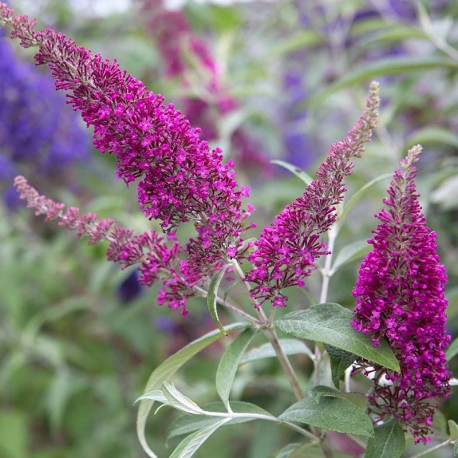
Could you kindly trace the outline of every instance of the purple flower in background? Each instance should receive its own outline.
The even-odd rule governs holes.
[[[4,189],[4,195],[7,205],[14,206],[15,202],[10,197],[13,179],[19,172],[44,176],[47,183],[62,177],[65,170],[72,163],[88,159],[88,137],[78,119],[67,105],[63,96],[56,93],[52,79],[38,71],[34,66],[22,61],[15,55],[11,46],[0,30],[0,184]]]
[[[117,292],[120,300],[123,304],[127,304],[131,302],[141,295],[142,291],[141,283],[139,281],[139,275],[137,270],[135,270],[127,276],[121,283],[118,288]]]
[[[369,371],[374,375],[375,387],[369,398],[372,412],[382,419],[386,416],[392,416],[413,434],[416,442],[428,442],[437,401],[446,397],[450,394],[449,380],[451,376],[444,353],[450,339],[445,330],[447,301],[443,294],[447,280],[445,269],[437,255],[436,234],[427,227],[418,199],[415,184],[416,169],[415,164],[422,149],[417,146],[412,148],[395,173],[388,190],[388,197],[384,201],[386,207],[376,216],[381,221],[369,242],[374,248],[363,260],[353,294],[357,299],[352,326],[357,330],[370,335],[374,346],[378,346],[381,338],[385,338],[399,360],[401,372],[396,373],[377,366]],[[378,383],[383,375],[389,383]]]
[[[304,72],[302,66],[293,67],[291,63],[289,68],[286,70],[283,76],[283,130],[284,156],[286,161],[300,168],[305,168],[309,166],[314,162],[315,158],[312,152],[311,143],[305,130],[307,112],[299,107],[307,99],[307,91],[304,82]],[[304,60],[302,54],[300,56],[302,63]],[[291,60],[296,61],[293,56]]]
[[[275,221],[261,233],[259,240],[254,243],[255,249],[248,257],[254,267],[245,277],[256,285],[250,294],[261,303],[271,299],[274,306],[285,306],[287,298],[280,290],[292,286],[304,286],[304,280],[315,268],[314,263],[317,258],[328,253],[325,242],[320,239],[320,234],[328,230],[336,219],[335,206],[342,201],[345,190],[343,183],[344,178],[351,174],[353,166],[351,158],[360,157],[364,149],[364,144],[369,141],[377,120],[378,94],[378,84],[372,83],[369,97],[366,104],[366,109],[345,139],[332,145],[328,157],[320,166],[315,179],[306,189],[304,194],[277,215]]]
[[[213,57],[210,48],[204,40],[194,34],[183,11],[171,11],[166,9],[162,0],[142,0],[142,14],[146,19],[147,31],[152,37],[160,54],[165,67],[165,75],[179,78],[184,88],[189,89],[193,84],[191,75],[196,74],[200,82],[199,95],[181,97],[179,101],[180,106],[192,124],[200,127],[202,138],[207,141],[217,140],[219,136],[217,120],[234,111],[239,107],[238,101],[228,94],[227,88],[223,85],[218,63]],[[256,141],[243,129],[237,127],[231,136],[231,142],[237,163],[243,169],[262,171],[265,178],[272,174],[272,166],[267,155],[260,148]]]

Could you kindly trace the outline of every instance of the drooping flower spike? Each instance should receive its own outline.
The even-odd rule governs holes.
[[[400,363],[401,373],[394,373],[378,366],[370,369],[375,385],[369,398],[372,413],[376,414],[376,421],[391,415],[413,434],[416,441],[427,442],[432,431],[431,426],[438,401],[447,397],[450,392],[449,381],[451,377],[444,352],[450,339],[445,330],[447,301],[443,294],[447,281],[446,273],[437,253],[436,234],[428,228],[418,200],[415,183],[416,169],[414,164],[419,158],[421,147],[416,146],[409,150],[407,157],[401,163],[401,168],[396,171],[388,189],[388,197],[383,200],[386,206],[376,217],[382,222],[373,232],[375,236],[367,242],[374,246],[362,263],[353,293],[356,299],[356,304],[352,326],[357,330],[370,335],[374,346],[378,346],[381,338],[386,339]],[[379,383],[380,378],[388,379],[388,383]]]
[[[254,267],[245,277],[256,285],[252,291],[252,296],[261,303],[270,299],[274,306],[286,306],[287,297],[281,292],[283,288],[294,286],[304,286],[304,280],[316,268],[314,263],[317,258],[328,253],[325,242],[320,239],[320,234],[327,231],[336,220],[336,205],[340,203],[346,190],[343,183],[344,178],[351,174],[353,167],[352,158],[361,156],[365,143],[369,141],[376,125],[379,100],[377,83],[372,83],[364,112],[345,138],[331,146],[328,157],[320,166],[315,178],[301,197],[288,206],[276,217],[274,222],[261,233],[259,240],[254,243],[256,249],[250,254],[249,259]]]
[[[110,62],[78,45],[72,40],[49,29],[38,32],[34,30],[35,22],[26,16],[16,16],[4,3],[0,3],[0,25],[12,26],[12,37],[20,38],[22,46],[40,48],[35,57],[37,64],[48,64],[51,69],[57,88],[67,91],[68,103],[81,112],[84,121],[94,128],[94,146],[102,152],[116,154],[118,174],[127,184],[138,180],[138,199],[145,216],[160,219],[163,228],[173,240],[178,225],[191,220],[195,225],[198,237],[190,239],[187,245],[188,258],[183,268],[189,284],[193,285],[203,281],[208,272],[216,269],[230,257],[234,255],[242,244],[243,220],[249,215],[249,211],[242,208],[242,197],[249,194],[248,188],[238,186],[231,159],[224,165],[221,149],[210,150],[207,143],[199,139],[199,130],[191,128],[189,121],[171,105],[165,105],[163,97],[148,91],[144,84],[121,69],[116,61]]]
[[[121,265],[122,269],[139,264],[139,282],[144,285],[150,287],[158,280],[162,280],[163,286],[158,295],[158,303],[167,305],[175,310],[180,310],[183,315],[187,314],[186,303],[187,298],[194,296],[194,292],[187,284],[180,272],[179,256],[181,251],[181,246],[176,242],[168,246],[161,237],[154,231],[146,232],[135,236],[133,231],[118,225],[111,219],[104,219],[98,220],[98,215],[91,213],[81,214],[78,208],[71,207],[64,210],[64,204],[56,202],[41,195],[30,185],[24,177],[18,176],[15,180],[14,184],[22,199],[27,200],[28,206],[36,210],[35,215],[45,215],[47,220],[57,220],[59,225],[64,226],[75,232],[79,238],[88,237],[90,244],[102,241],[108,241],[107,259]]]

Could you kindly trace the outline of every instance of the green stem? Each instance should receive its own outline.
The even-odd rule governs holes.
[[[262,323],[254,317],[239,308],[231,303],[222,298],[217,296],[216,300],[218,304],[219,304],[237,314],[245,318],[246,320],[251,322],[257,326],[260,326]],[[194,290],[198,293],[204,297],[207,297],[208,292],[205,289],[198,286],[194,286]]]
[[[434,451],[447,445],[452,442],[452,439],[449,439],[435,446],[428,449],[417,454],[412,456],[411,458],[418,458],[426,455],[433,451]]]

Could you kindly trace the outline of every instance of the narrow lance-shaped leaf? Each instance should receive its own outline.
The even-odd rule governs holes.
[[[164,381],[168,381],[181,367],[195,355],[215,341],[222,337],[220,330],[214,330],[189,344],[167,359],[153,371],[146,385],[144,392],[146,394],[149,392],[160,389]],[[137,417],[137,435],[142,446],[147,455],[153,458],[156,458],[156,454],[151,450],[147,443],[145,435],[145,428],[146,420],[151,409],[154,404],[154,400],[145,400],[141,400]],[[224,328],[227,332],[244,329],[249,325],[245,323],[236,323]]]
[[[223,326],[219,320],[217,309],[217,296],[219,287],[222,280],[226,271],[230,265],[227,264],[220,269],[213,277],[210,283],[207,296],[207,303],[210,314],[213,320],[224,335],[228,335],[225,331]]]
[[[203,428],[211,425],[219,421],[221,417],[213,417],[206,415],[182,415],[174,420],[170,426],[170,430],[168,435],[167,440],[178,436],[192,433]],[[243,416],[245,417],[239,417],[235,416],[228,424],[235,424],[247,422],[255,420],[255,415],[259,415],[270,416],[270,413],[255,404],[237,401],[231,401],[231,407],[233,412],[247,414],[253,413],[254,417]],[[225,405],[220,402],[214,402],[201,407],[208,412],[217,412],[224,411]]]
[[[303,170],[291,164],[284,161],[278,160],[272,160],[271,163],[278,165],[286,169],[292,173],[297,177],[303,181],[307,186],[313,181],[312,177]]]
[[[228,410],[229,410],[229,398],[230,392],[235,376],[237,368],[246,349],[256,334],[256,330],[250,328],[244,330],[229,346],[224,353],[217,370],[216,379],[216,387],[219,395]]]
[[[359,240],[357,241],[345,246],[341,250],[337,255],[334,263],[331,269],[330,275],[332,275],[341,267],[355,260],[363,258],[372,248],[367,242],[367,240]]]
[[[353,207],[361,198],[368,190],[378,183],[384,180],[389,179],[393,176],[390,174],[385,174],[377,177],[373,179],[360,188],[349,200],[344,206],[342,213],[339,215],[338,220],[340,226],[342,225],[348,215],[348,214]]]
[[[456,338],[450,345],[448,349],[447,349],[445,353],[448,362],[458,354],[458,338]]]
[[[375,427],[375,436],[369,439],[364,457],[365,458],[400,458],[405,448],[405,435],[402,426],[394,420],[392,420],[384,424]]]
[[[441,68],[458,69],[458,63],[449,58],[417,58],[406,57],[402,58],[390,58],[379,60],[373,64],[366,65],[351,72],[323,91],[314,96],[306,102],[304,107],[297,108],[309,108],[316,105],[325,98],[338,91],[357,83],[361,83],[376,77],[397,74],[404,74],[407,72],[415,72]]]
[[[177,409],[185,412],[189,414],[195,415],[204,414],[204,411],[193,401],[178,390],[174,385],[167,382],[164,382],[162,389],[162,393],[163,393],[167,401],[168,405]]]
[[[275,321],[276,327],[286,334],[297,337],[325,343],[352,353],[396,372],[400,371],[399,363],[386,341],[381,340],[379,348],[375,348],[366,335],[356,332],[350,325],[352,318],[352,312],[335,303],[324,303],[315,305],[304,311],[290,313]]]
[[[216,423],[205,428],[187,437],[181,442],[170,456],[170,458],[190,458],[213,433],[222,426],[230,421],[229,417],[221,420]]]
[[[314,355],[308,346],[304,342],[297,339],[279,339],[279,343],[283,351],[287,355],[292,355],[305,354],[312,360],[314,359]],[[251,349],[242,356],[240,363],[245,363],[261,359],[275,357],[277,356],[273,347],[269,341],[259,346]]]

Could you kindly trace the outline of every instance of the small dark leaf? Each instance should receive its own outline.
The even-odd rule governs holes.
[[[344,375],[346,370],[356,359],[357,355],[335,347],[331,345],[325,344],[325,348],[329,355],[330,359],[332,380],[336,388],[339,389],[339,381],[344,379]]]

